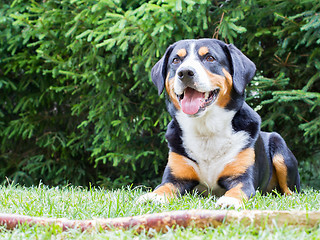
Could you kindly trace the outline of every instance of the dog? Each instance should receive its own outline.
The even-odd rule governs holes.
[[[239,208],[249,199],[255,195],[257,190],[263,193],[271,192],[275,189],[283,194],[290,195],[294,192],[300,192],[300,179],[297,160],[286,144],[282,137],[276,132],[267,133],[260,130],[261,118],[245,101],[245,88],[255,74],[256,68],[254,63],[232,44],[228,44],[216,39],[192,39],[179,41],[169,46],[163,56],[154,66],[151,71],[151,77],[158,90],[160,96],[165,88],[167,95],[167,107],[172,119],[167,127],[166,136],[169,149],[168,162],[165,168],[161,184],[154,191],[141,196],[138,201],[150,201],[164,202],[188,192],[195,190],[205,194],[212,194],[219,197],[215,206],[225,208],[231,207]]]

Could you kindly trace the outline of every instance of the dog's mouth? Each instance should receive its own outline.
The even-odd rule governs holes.
[[[187,114],[192,115],[196,114],[201,111],[208,107],[210,105],[216,100],[220,90],[219,88],[214,89],[213,91],[205,92],[200,92],[192,88],[188,87],[187,87],[181,95],[177,95],[179,101],[181,106],[182,111]]]

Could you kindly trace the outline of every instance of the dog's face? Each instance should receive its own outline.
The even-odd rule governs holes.
[[[169,47],[164,55],[156,65],[152,68],[152,80],[158,88],[159,95],[165,87],[169,97],[175,108],[190,116],[200,116],[210,109],[211,105],[217,105],[224,108],[233,100],[238,97],[243,97],[245,87],[252,78],[255,72],[255,65],[233,45],[228,45],[218,40],[210,39],[202,39],[198,40],[184,40],[177,42]]]

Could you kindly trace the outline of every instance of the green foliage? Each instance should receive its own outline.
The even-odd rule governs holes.
[[[85,185],[90,181],[109,187],[129,183],[140,183],[160,176],[166,161],[167,151],[164,134],[169,118],[164,106],[164,96],[158,97],[149,77],[150,69],[162,55],[169,44],[184,38],[215,37],[235,44],[256,63],[258,71],[248,91],[248,101],[262,115],[264,130],[276,130],[282,134],[299,160],[304,182],[311,183],[318,174],[310,175],[308,171],[310,164],[313,172],[320,173],[320,166],[317,162],[320,150],[319,142],[320,68],[319,56],[320,32],[319,4],[312,0],[298,1],[271,1],[263,0],[235,1],[179,0],[152,1],[94,0],[31,1],[17,0],[13,1],[2,1],[0,12],[0,178],[8,177],[24,184],[35,184],[41,179],[47,184],[62,184],[66,182]]]

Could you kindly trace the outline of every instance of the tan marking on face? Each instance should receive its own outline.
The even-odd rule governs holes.
[[[218,87],[220,88],[220,91],[217,100],[217,105],[223,108],[230,102],[231,98],[232,82],[232,78],[230,74],[224,68],[223,70],[224,76],[212,73],[206,69],[205,70],[208,76],[212,86],[212,89],[214,89]]]
[[[155,190],[153,192],[161,196],[165,196],[168,200],[169,199],[173,198],[177,196],[178,190],[172,183],[165,183],[165,184],[161,186]]]
[[[199,55],[202,56],[203,56],[209,52],[209,49],[207,47],[203,46],[204,47],[200,47],[198,51]]]
[[[194,180],[199,181],[199,177],[195,170],[192,166],[187,163],[186,157],[183,156],[173,152],[170,152],[169,155],[168,161],[168,165],[170,168],[172,173],[176,178],[186,180]]]
[[[284,194],[288,195],[292,195],[292,191],[288,188],[287,181],[287,166],[285,165],[283,156],[280,154],[276,154],[273,158],[273,165],[275,169],[276,174],[279,184],[280,188]]]
[[[187,54],[187,53],[186,49],[180,49],[177,51],[177,55],[182,58],[184,58]]]
[[[174,91],[174,77],[170,79],[169,80],[169,75],[168,73],[166,80],[166,90],[169,96],[170,100],[174,105],[177,110],[180,110],[180,105],[176,95]]]
[[[245,201],[243,200],[248,200],[248,196],[244,193],[242,189],[243,185],[244,184],[240,183],[239,184],[227,191],[224,195],[224,196],[229,197],[235,198],[239,200],[241,202]]]
[[[234,161],[226,165],[222,172],[220,173],[218,178],[225,177],[237,177],[245,173],[249,167],[253,165],[255,161],[255,156],[254,149],[252,148],[247,148],[239,153],[236,157]]]

